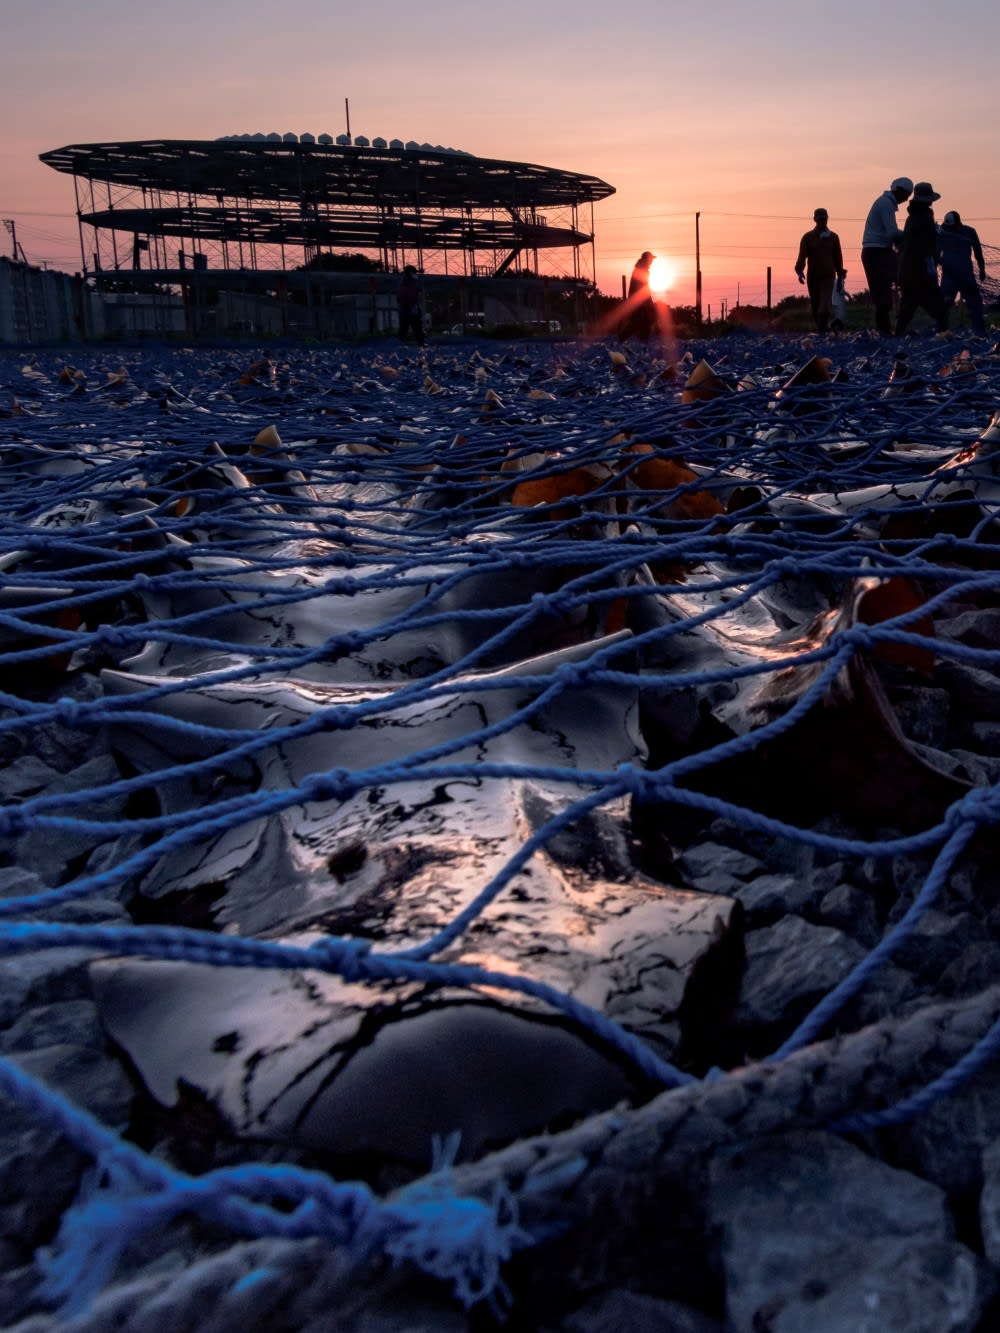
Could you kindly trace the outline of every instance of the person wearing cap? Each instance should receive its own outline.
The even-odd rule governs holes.
[[[980,282],[986,278],[985,260],[979,236],[975,229],[963,223],[958,212],[948,211],[938,231],[937,260],[941,269],[940,290],[945,306],[949,311],[960,293],[974,332],[982,337],[986,334],[985,318],[982,298],[973,268],[973,257],[977,265]]]
[[[839,236],[828,227],[828,214],[826,209],[818,208],[813,212],[815,226],[802,236],[795,268],[800,283],[805,283],[808,288],[813,317],[819,332],[829,331],[832,312],[832,299],[835,282],[842,290],[847,271],[843,267],[842,249]]]
[[[919,182],[914,187],[904,231],[899,264],[900,302],[895,329],[897,336],[903,334],[919,306],[935,320],[939,333],[947,330],[948,314],[938,282],[937,269],[938,234],[931,205],[941,197],[928,182]]]
[[[398,314],[398,335],[401,341],[406,341],[408,333],[412,330],[415,341],[420,348],[424,346],[424,335],[420,302],[420,288],[416,266],[409,264],[404,267],[402,276],[398,284],[396,294]]]
[[[881,334],[889,335],[892,331],[890,319],[892,310],[893,290],[897,278],[898,254],[904,237],[896,219],[897,208],[913,193],[913,183],[908,177],[898,177],[874,202],[868,214],[863,232],[861,258],[875,312],[876,327]]]

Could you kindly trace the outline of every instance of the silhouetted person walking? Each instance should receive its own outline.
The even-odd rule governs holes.
[[[814,321],[819,332],[827,332],[830,327],[832,311],[832,299],[835,283],[839,283],[842,289],[846,275],[839,236],[828,227],[828,212],[821,207],[814,211],[815,226],[802,236],[795,268],[800,282],[807,284]]]
[[[415,265],[406,265],[397,288],[397,300],[400,340],[405,342],[408,332],[412,331],[416,342],[419,346],[424,347],[424,335],[420,302],[420,288]]]
[[[913,192],[913,183],[909,178],[901,177],[894,180],[889,188],[875,200],[869,212],[863,232],[861,258],[875,312],[876,329],[882,334],[891,335],[891,317],[894,287],[898,274],[898,257],[903,234],[897,223],[896,215],[898,208]]]
[[[981,336],[986,334],[985,318],[982,298],[973,268],[973,257],[977,263],[980,282],[986,278],[985,260],[979,236],[975,229],[962,223],[960,216],[956,211],[948,211],[938,231],[937,260],[941,267],[940,291],[946,310],[950,311],[959,293],[966,308],[974,332]]]
[[[914,188],[904,229],[899,268],[900,288],[900,303],[895,332],[899,336],[905,331],[917,308],[921,307],[935,319],[939,331],[947,330],[948,314],[938,282],[937,261],[938,233],[931,204],[941,197],[928,182],[920,182]]]

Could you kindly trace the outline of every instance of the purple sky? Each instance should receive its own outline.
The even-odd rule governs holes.
[[[71,269],[80,267],[71,180],[38,163],[38,153],[70,143],[147,138],[207,138],[247,132],[343,133],[346,96],[354,133],[457,147],[484,156],[530,161],[601,176],[618,190],[595,210],[598,282],[612,295],[643,248],[672,258],[677,268],[676,302],[693,300],[694,214],[699,211],[706,301],[763,301],[767,265],[773,269],[775,299],[797,289],[792,269],[799,237],[821,204],[842,238],[849,275],[860,287],[859,237],[866,208],[896,174],[930,180],[942,195],[937,213],[956,207],[988,243],[1000,244],[1000,184],[995,143],[1000,108],[995,66],[1000,43],[1000,6],[984,3],[842,3],[822,8],[788,0],[715,0],[707,6],[636,0],[601,6],[508,0],[501,6],[386,0],[373,6],[324,1],[180,0],[156,8],[120,0],[2,0],[5,39],[0,50],[0,217],[16,219],[17,237],[30,260]]]

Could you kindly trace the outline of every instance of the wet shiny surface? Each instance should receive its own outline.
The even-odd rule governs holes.
[[[306,931],[365,938],[390,951],[429,941],[498,877],[504,887],[437,956],[542,981],[621,1023],[668,1059],[683,1054],[688,991],[740,933],[730,899],[682,892],[648,854],[637,858],[630,789],[615,776],[678,771],[677,786],[725,801],[734,820],[762,810],[795,825],[829,813],[908,830],[934,825],[969,785],[938,770],[904,737],[879,674],[887,662],[926,679],[938,654],[925,599],[959,596],[996,554],[994,461],[1000,356],[986,345],[958,364],[955,345],[931,340],[908,349],[922,384],[904,394],[896,355],[876,342],[849,340],[753,341],[614,352],[595,342],[428,350],[427,358],[379,349],[284,350],[261,378],[237,350],[5,358],[0,418],[0,637],[11,727],[88,681],[101,687],[64,715],[104,730],[128,788],[141,857],[109,830],[105,857],[139,920],[186,922],[195,902],[212,930],[287,939]],[[237,1132],[414,1170],[428,1163],[430,1135],[461,1131],[465,1155],[647,1092],[616,1056],[538,1001],[490,987],[488,993],[133,961],[94,968],[104,1019],[156,1100],[173,1106],[179,1084],[199,1089]],[[646,826],[673,805],[667,782],[643,796]],[[780,721],[814,691],[816,703],[787,732]],[[62,883],[84,880],[94,867],[66,865]],[[542,842],[522,866],[519,851],[539,833]],[[746,738],[758,743],[736,756],[724,747]]]

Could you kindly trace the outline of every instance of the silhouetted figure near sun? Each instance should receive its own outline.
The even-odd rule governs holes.
[[[657,328],[657,318],[649,283],[649,271],[655,257],[651,252],[645,250],[636,263],[630,279],[623,317],[618,330],[619,341],[623,341],[629,337],[637,337],[645,343]]]
[[[834,285],[839,283],[841,291],[846,277],[839,236],[828,227],[828,211],[818,207],[814,212],[814,227],[802,236],[795,268],[800,283],[807,284],[813,317],[818,332],[827,332],[830,328]]]
[[[974,332],[982,337],[986,333],[985,318],[982,298],[973,268],[973,257],[977,263],[980,282],[986,278],[985,260],[979,236],[975,229],[963,223],[958,212],[948,211],[938,231],[937,260],[941,267],[940,290],[946,309],[950,310],[960,293]]]
[[[918,182],[914,188],[904,229],[899,268],[900,302],[895,331],[897,335],[903,334],[919,306],[935,320],[938,331],[946,331],[948,322],[948,312],[938,283],[937,266],[938,233],[931,204],[941,197],[928,182]]]

